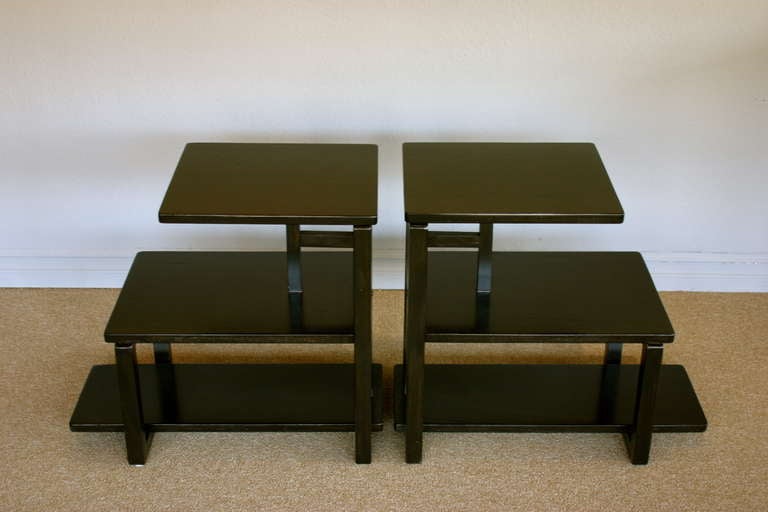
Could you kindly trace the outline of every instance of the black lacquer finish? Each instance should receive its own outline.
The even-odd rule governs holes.
[[[302,296],[301,327],[292,323],[289,282],[289,260],[283,252],[142,252],[136,257],[106,328],[105,339],[109,342],[156,342],[171,341],[175,343],[228,342],[352,343],[354,339],[353,280],[353,258],[351,252],[309,252],[301,254],[301,270],[296,279]]]
[[[633,427],[639,365],[617,365],[614,377],[601,365],[430,365],[425,365],[424,405],[424,430],[451,432],[630,432]],[[706,430],[707,422],[685,369],[678,365],[662,365],[658,386],[658,399],[650,424],[653,432],[693,432]],[[403,393],[403,368],[398,364],[395,369],[395,428],[400,431],[405,430],[407,423]]]
[[[357,463],[371,463],[371,396],[372,332],[372,291],[371,287],[372,257],[372,230],[370,226],[355,226],[353,233],[354,278],[355,338],[354,352],[355,370],[355,450]]]
[[[576,252],[493,252],[493,223],[621,223],[624,214],[596,149],[593,144],[466,143],[413,143],[404,145],[405,218],[407,222],[405,331],[403,365],[395,370],[395,425],[406,433],[406,462],[415,463],[422,461],[423,431],[572,431],[624,433],[632,464],[647,464],[653,431],[703,431],[707,424],[697,398],[682,366],[661,366],[663,345],[674,340],[674,332],[642,257],[638,253]],[[425,344],[429,342],[536,342],[605,343],[604,363],[598,366],[454,365],[425,365]],[[640,366],[621,366],[622,343],[642,343],[643,355]],[[478,223],[478,233],[429,231],[427,223]],[[428,250],[428,248],[474,248],[477,252]]]
[[[492,273],[486,306],[479,303],[476,291],[478,254],[474,252],[429,252],[427,269],[426,341],[431,342],[634,342],[639,343],[655,340],[660,343],[673,342],[674,331],[640,254],[617,252],[494,252],[492,258]],[[478,328],[478,315],[489,315],[488,325]]]
[[[421,460],[423,437],[423,394],[424,376],[426,319],[425,310],[427,305],[426,296],[426,286],[427,230],[425,225],[408,225],[406,245],[406,287],[404,351],[404,363],[406,370],[406,409],[407,421],[410,426],[406,433],[406,461],[417,462]]]
[[[70,423],[72,430],[99,431],[124,430],[129,463],[144,464],[153,432],[181,430],[312,431],[355,431],[355,462],[371,462],[371,431],[381,429],[381,367],[372,363],[371,330],[371,226],[376,223],[377,147],[370,145],[297,144],[187,144],[160,209],[161,222],[228,223],[270,223],[286,225],[286,252],[145,252],[137,254],[104,333],[106,341],[116,344],[116,366],[94,367]],[[174,365],[170,343],[242,343],[354,343],[354,363],[343,365]],[[135,343],[154,343],[155,365],[137,365],[135,351]],[[352,231],[302,231],[301,224],[336,224],[352,226]],[[302,246],[352,250],[344,252],[302,252]]]
[[[114,372],[119,393],[115,397],[115,403],[120,405],[121,415],[123,420],[128,462],[134,465],[141,465],[145,462],[151,442],[151,433],[146,430],[142,397],[140,390],[140,380],[137,368],[135,345],[115,345],[116,364]]]
[[[595,146],[588,143],[405,143],[403,147],[406,221],[417,224],[430,223],[496,223],[500,222],[529,223],[618,223],[623,221],[624,214]]]
[[[173,431],[355,431],[354,364],[175,364],[166,367],[142,364],[137,366],[143,424],[148,432]],[[124,431],[126,427],[121,413],[117,374],[115,365],[99,365],[92,368],[70,422],[72,431]],[[371,425],[373,430],[380,431],[382,427],[382,365],[372,365]]]
[[[187,223],[335,224],[354,225],[371,225],[377,222],[377,146],[360,144],[265,144],[243,143],[190,143],[185,147],[159,212],[160,222]]]

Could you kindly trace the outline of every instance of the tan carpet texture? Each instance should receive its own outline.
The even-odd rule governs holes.
[[[0,289],[0,347],[2,351],[0,404],[3,450],[0,459],[0,511],[178,510],[183,511],[238,510],[670,510],[768,510],[768,294],[663,293],[663,299],[677,332],[676,341],[665,350],[665,362],[686,365],[710,424],[707,433],[655,434],[649,466],[631,466],[619,434],[425,434],[424,463],[405,465],[403,435],[393,432],[391,413],[391,371],[401,354],[403,293],[377,290],[374,299],[374,359],[385,367],[385,431],[373,435],[373,464],[354,465],[352,433],[157,433],[146,467],[129,467],[121,433],[73,433],[68,430],[69,418],[91,365],[112,363],[112,347],[103,342],[102,331],[117,295],[117,290]],[[436,345],[428,347],[428,362],[600,362],[600,345],[498,345]],[[350,346],[265,345],[175,346],[176,362],[350,362]],[[625,350],[625,361],[638,362],[639,348]],[[139,361],[151,361],[150,348],[140,347]]]

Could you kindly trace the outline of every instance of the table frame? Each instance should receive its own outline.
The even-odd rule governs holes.
[[[289,296],[292,326],[300,329],[302,316],[301,247],[350,248],[353,252],[354,321],[355,413],[355,459],[357,463],[366,464],[371,462],[372,406],[372,362],[371,283],[372,225],[355,225],[352,232],[320,231],[302,231],[300,225],[286,224]],[[115,346],[115,355],[128,461],[131,465],[144,465],[148,454],[153,434],[147,427],[143,415],[135,343],[117,342]],[[155,366],[172,367],[172,351],[170,343],[153,343]],[[281,339],[273,342],[323,342],[325,337],[308,334],[299,339]],[[265,337],[265,342],[271,342]]]
[[[477,248],[476,320],[479,331],[488,325],[489,317],[489,301],[491,293],[493,241],[493,223],[481,222],[478,232],[430,232],[427,224],[407,222],[406,242],[405,323],[403,361],[405,372],[404,392],[406,425],[406,463],[417,463],[422,462],[424,422],[423,408],[424,388],[425,343],[431,341],[452,341],[443,335],[429,336],[426,327],[428,252],[429,247],[448,247]],[[633,422],[624,437],[632,464],[644,464],[648,463],[653,427],[653,417],[664,345],[649,339],[643,344]],[[611,369],[621,363],[622,343],[606,343],[604,359],[605,372],[610,375]],[[558,337],[558,342],[584,342],[583,338]],[[486,335],[476,333],[470,341],[482,341]],[[528,341],[550,341],[543,336],[538,340],[528,337]]]

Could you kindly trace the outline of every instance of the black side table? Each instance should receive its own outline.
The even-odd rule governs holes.
[[[117,364],[93,367],[70,421],[72,431],[125,431],[129,464],[144,464],[153,432],[164,431],[355,431],[356,462],[371,462],[371,430],[382,430],[382,366],[372,364],[371,335],[371,230],[377,219],[377,147],[372,145],[203,143],[186,145],[160,210],[160,222],[263,224],[286,224],[287,250],[283,252],[141,252],[135,259],[105,331],[105,341],[115,344]],[[354,343],[354,364],[174,364],[171,353],[171,343],[241,343]],[[155,365],[137,365],[135,344],[153,343]],[[304,231],[300,225],[352,225],[352,231]],[[353,250],[302,252],[302,247],[344,248]]]
[[[661,364],[663,345],[673,341],[674,332],[641,256],[637,253],[583,252],[493,252],[493,223],[621,223],[625,216],[595,147],[591,144],[471,143],[413,143],[404,145],[405,218],[408,224],[406,258],[406,315],[404,363],[395,368],[395,429],[406,432],[406,462],[421,462],[423,431],[470,432],[623,432],[633,464],[648,462],[652,432],[704,431],[707,421],[683,366]],[[604,362],[598,365],[425,365],[425,344],[429,342],[513,342],[606,343]],[[641,365],[621,365],[622,343],[641,343],[643,347]],[[430,223],[479,223],[479,232],[444,232],[427,230]],[[474,248],[478,251],[427,251],[434,247]]]

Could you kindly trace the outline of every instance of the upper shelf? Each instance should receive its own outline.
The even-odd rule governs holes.
[[[417,224],[434,223],[622,223],[624,213],[594,144],[588,143],[405,143],[403,147],[406,221]]]
[[[158,214],[160,222],[179,223],[282,224],[320,224],[373,225],[377,220],[377,146],[360,144],[271,144],[249,143],[190,143],[185,147]]]

